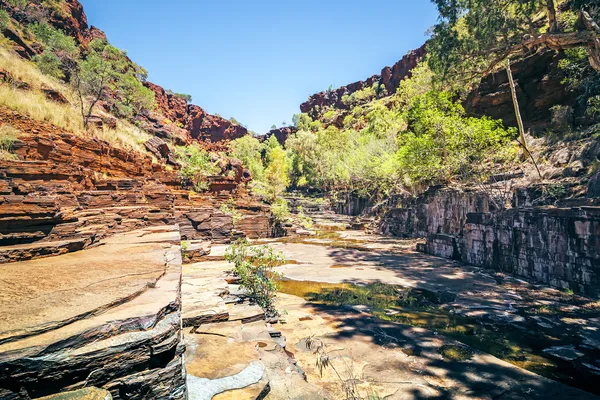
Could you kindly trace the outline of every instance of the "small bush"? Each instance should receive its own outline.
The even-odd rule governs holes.
[[[186,102],[190,103],[194,100],[192,100],[192,96],[189,94],[178,93],[174,93],[174,95],[183,99],[187,101]]]
[[[306,229],[310,229],[313,227],[313,223],[312,219],[304,214],[302,206],[298,206],[298,212],[297,217],[300,224],[302,226]]]
[[[286,261],[282,253],[274,250],[272,247],[266,245],[260,246],[250,246],[250,242],[246,239],[240,239],[228,248],[225,255],[226,260],[234,264],[234,272],[240,277],[240,286],[246,290],[250,298],[268,314],[274,315],[278,314],[274,306],[274,300],[278,291],[277,281],[282,275],[273,270],[276,266],[281,265]]]
[[[207,177],[219,173],[219,168],[211,160],[208,152],[196,144],[189,146],[181,146],[176,148],[176,156],[182,167],[180,171],[180,174],[185,183],[191,183],[195,191],[200,192],[204,191],[208,189]]]
[[[16,159],[16,155],[12,154],[14,144],[17,140],[19,130],[15,128],[9,124],[4,125],[0,126],[0,160]]]
[[[51,50],[55,52],[63,52],[71,56],[76,55],[78,48],[74,38],[67,35],[62,31],[52,27],[46,23],[35,23],[30,25],[29,24],[29,29],[33,32],[38,39]]]
[[[0,9],[0,30],[2,30],[8,27],[10,23],[10,18],[8,14],[5,10]]]
[[[288,221],[290,217],[290,213],[287,202],[287,201],[279,196],[271,206],[271,210],[275,223],[282,224]]]
[[[54,53],[47,50],[43,52],[43,54],[39,55],[34,58],[35,63],[43,74],[59,79],[63,79],[65,76],[63,71],[61,67],[62,63],[59,57]]]

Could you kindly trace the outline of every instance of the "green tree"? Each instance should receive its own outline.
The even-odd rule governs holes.
[[[59,55],[74,57],[78,52],[78,48],[74,38],[65,34],[65,33],[43,22],[37,22],[29,25],[29,29],[34,33],[38,40],[39,40],[51,50]]]
[[[145,87],[140,80],[131,74],[124,74],[116,80],[117,98],[115,104],[116,110],[118,115],[124,117],[130,117],[137,114],[142,114],[152,109],[155,102],[155,93],[150,89]]]
[[[567,48],[585,47],[588,52],[590,63],[595,69],[600,69],[600,29],[594,22],[587,11],[583,9],[578,10],[579,16],[578,30],[566,33],[557,22],[557,12],[554,0],[499,0],[492,2],[485,0],[433,0],[439,10],[439,21],[433,30],[433,36],[428,46],[429,62],[432,69],[445,77],[449,75],[456,77],[463,75],[469,80],[478,78],[498,66],[504,64],[506,60],[543,47],[559,50]]]
[[[208,189],[208,177],[216,174],[221,171],[216,164],[211,159],[209,153],[197,144],[195,143],[189,146],[178,146],[175,153],[178,161],[182,166],[179,173],[185,185],[193,185],[195,192],[201,192]]]
[[[289,165],[286,151],[283,148],[274,137],[270,137],[276,140],[268,140],[265,145],[266,151],[266,166],[263,181],[256,182],[255,189],[257,193],[267,198],[269,201],[274,202],[280,194],[284,192],[290,184],[289,174]]]
[[[247,135],[231,141],[229,146],[231,151],[230,155],[234,158],[241,160],[246,168],[251,172],[254,180],[262,180],[264,175],[264,168],[261,155],[262,146],[259,140],[250,135]]]

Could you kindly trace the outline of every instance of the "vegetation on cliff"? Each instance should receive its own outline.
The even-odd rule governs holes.
[[[525,140],[526,126],[519,131],[491,118],[468,116],[463,107],[464,98],[488,72],[507,68],[507,63],[546,49],[563,51],[559,65],[563,75],[563,83],[578,93],[578,102],[582,104],[589,121],[595,121],[600,114],[600,88],[595,61],[598,53],[598,28],[594,21],[599,14],[596,2],[504,0],[493,4],[486,1],[455,1],[435,0],[440,16],[427,47],[428,54],[393,94],[377,83],[342,96],[340,108],[333,104],[319,110],[296,115],[293,120],[297,131],[289,136],[285,142],[286,158],[279,161],[281,171],[288,170],[290,185],[296,188],[315,189],[325,192],[352,192],[362,197],[383,197],[408,191],[414,193],[430,185],[457,182],[470,184],[486,182],[495,174],[513,171],[516,167],[531,163],[538,169],[538,161],[529,151]],[[257,141],[240,153],[241,144],[253,140],[245,137],[233,146],[233,154],[252,167],[257,178],[264,181],[264,171],[269,162],[264,149]],[[562,105],[552,108],[555,126],[564,126],[562,135],[568,132],[570,105]],[[510,83],[516,111],[519,109],[516,86],[526,82]]]

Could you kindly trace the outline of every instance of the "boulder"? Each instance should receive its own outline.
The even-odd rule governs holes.
[[[588,183],[587,192],[587,197],[600,197],[600,171],[594,174]]]
[[[168,164],[176,166],[180,165],[176,160],[175,156],[167,144],[167,143],[158,137],[154,137],[144,143],[144,145],[154,156],[160,160],[165,160]]]
[[[62,104],[69,104],[69,102],[64,95],[60,92],[52,88],[45,85],[42,85],[41,90],[44,94],[46,98],[52,101]]]

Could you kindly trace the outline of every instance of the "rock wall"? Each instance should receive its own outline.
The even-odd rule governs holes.
[[[554,51],[544,51],[532,55],[512,65],[512,70],[515,82],[522,117],[527,129],[539,130],[550,126],[552,119],[551,108],[556,105],[577,105],[576,99],[577,95],[562,83],[564,74],[558,65],[562,55]],[[468,114],[474,116],[489,116],[496,119],[500,119],[508,126],[517,126],[507,74],[504,69],[483,78],[479,86],[470,94],[463,104]],[[565,123],[586,122],[580,119],[571,119]],[[574,114],[579,117],[583,110],[576,109]]]
[[[208,193],[196,194],[185,188],[178,173],[153,160],[149,155],[120,150],[103,141],[71,134],[49,124],[32,120],[11,110],[0,108],[0,124],[9,123],[21,131],[14,146],[15,159],[0,160],[0,262],[5,280],[0,280],[0,311],[0,399],[28,399],[94,385],[110,391],[114,399],[186,399],[184,347],[181,337],[181,240],[200,240],[198,256],[204,256],[211,242],[227,242],[238,237],[269,237],[273,229],[268,207],[250,196],[244,187],[250,178],[238,160],[220,161],[221,175],[210,177]],[[233,201],[237,213],[235,221],[231,213],[220,211],[220,205]],[[100,271],[84,280],[76,276],[88,270]],[[131,289],[124,297],[113,296],[114,292]],[[134,263],[144,268],[141,274],[134,271]],[[16,324],[36,319],[20,329]],[[63,282],[72,279],[77,290]],[[102,301],[92,308],[95,297]],[[116,276],[114,282],[106,277],[111,274]],[[53,306],[50,314],[45,302]],[[45,293],[30,294],[34,289]],[[127,279],[138,279],[135,284]]]
[[[186,100],[174,94],[170,93],[160,86],[149,82],[145,82],[146,87],[150,88],[155,93],[155,97],[158,108],[167,120],[186,131],[189,138],[204,142],[209,142],[213,143],[233,140],[244,136],[248,134],[248,130],[244,127],[223,118],[219,116],[210,114],[200,107],[192,104],[188,104]],[[157,121],[159,128],[164,128],[164,121]]]
[[[511,209],[503,212],[495,211],[486,194],[475,191],[463,191],[444,188],[432,188],[421,197],[404,200],[401,207],[391,209],[383,215],[380,226],[381,233],[402,237],[424,237],[427,241],[422,249],[429,254],[453,259],[474,265],[512,273],[539,282],[561,288],[567,288],[588,295],[596,295],[600,290],[600,207],[573,207],[561,208],[535,207]]]
[[[182,263],[177,226],[166,226],[159,229],[148,228],[119,235],[102,242],[102,246],[80,252],[75,258],[70,255],[59,256],[45,262],[23,261],[3,266],[3,277],[12,276],[11,284],[19,287],[33,278],[18,272],[27,268],[33,276],[42,271],[51,272],[40,286],[31,285],[33,296],[3,287],[3,291],[17,307],[6,308],[6,296],[2,299],[3,315],[12,319],[0,322],[0,399],[27,399],[94,386],[108,390],[114,399],[186,399],[185,363],[183,357],[185,346],[182,339],[181,320],[181,273]],[[38,300],[52,305],[52,312],[48,313],[47,304],[39,305]],[[71,279],[73,283],[66,285],[62,281]],[[87,274],[86,269],[96,271]]]

